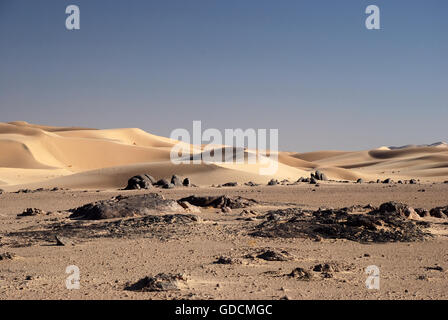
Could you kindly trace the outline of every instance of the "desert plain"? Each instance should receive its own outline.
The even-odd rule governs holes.
[[[448,145],[440,143],[421,146],[385,147],[360,151],[278,152],[278,172],[270,176],[259,175],[260,164],[207,163],[174,165],[170,160],[170,151],[177,141],[147,133],[139,129],[119,129],[103,130],[41,126],[22,122],[0,123],[0,286],[0,299],[427,299],[448,299]],[[76,266],[79,270],[79,289],[67,288],[67,266]],[[368,266],[377,266],[377,286],[367,288]],[[192,152],[201,154],[202,146],[191,146]]]

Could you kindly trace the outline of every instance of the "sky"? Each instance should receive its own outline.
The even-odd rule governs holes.
[[[69,0],[0,0],[0,122],[21,120],[45,125],[108,128],[137,127],[157,135],[168,136],[176,128],[192,129],[192,121],[201,120],[203,129],[279,129],[279,149],[300,152],[327,149],[362,150],[381,146],[430,143],[448,140],[448,0],[325,0],[85,0],[81,1]],[[66,6],[73,4],[80,7],[80,30],[66,30]],[[376,5],[380,8],[381,30],[366,30],[367,5]]]

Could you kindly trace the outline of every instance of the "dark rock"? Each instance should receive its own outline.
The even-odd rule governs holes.
[[[393,214],[404,218],[408,218],[413,209],[411,208],[407,205],[402,203],[399,203],[392,201],[391,202],[387,202],[380,205],[379,209],[375,212],[385,214]]]
[[[154,185],[161,187],[165,187],[163,186],[168,185],[171,183],[166,179],[161,179],[157,181]]]
[[[320,264],[316,265],[313,267],[313,271],[318,272],[332,273],[333,272],[339,272],[341,271],[339,265],[335,263],[323,263],[325,264]]]
[[[147,189],[151,188],[154,183],[155,183],[155,179],[151,176],[146,174],[142,175],[138,175],[133,177],[128,180],[128,183],[125,189],[126,190],[134,190]]]
[[[429,232],[424,232],[422,228],[426,228],[427,224],[405,218],[405,207],[384,205],[382,210],[359,209],[352,213],[345,208],[339,209],[329,209],[313,211],[297,208],[281,209],[273,211],[269,211],[265,216],[265,221],[254,227],[254,231],[249,233],[249,235],[258,237],[281,238],[301,238],[316,239],[320,238],[337,239],[346,239],[363,243],[372,242],[400,242],[421,241],[431,236]]]
[[[392,180],[389,178],[386,179],[381,182],[384,184],[388,184],[392,183]]]
[[[173,175],[171,179],[171,185],[172,183],[175,187],[179,187],[184,185],[183,184],[182,181],[180,177],[176,175]]]
[[[232,209],[245,208],[257,204],[256,200],[240,197],[236,197],[232,198],[224,195],[222,196],[207,196],[203,197],[191,196],[183,198],[178,201],[185,201],[193,205],[200,207],[210,207],[219,208],[228,207]]]
[[[14,253],[6,252],[5,253],[1,253],[0,256],[0,261],[7,260],[12,260],[17,256]]]
[[[279,184],[278,180],[274,179],[271,179],[268,183],[267,185],[270,186],[274,186]]]
[[[228,264],[228,265],[240,263],[240,261],[238,261],[229,257],[221,256],[213,263],[216,264]]]
[[[236,182],[229,182],[225,183],[221,186],[226,187],[234,187],[238,186],[238,183]]]
[[[445,219],[448,218],[448,206],[444,206],[446,207],[437,207],[430,210],[430,216],[434,217],[439,218]]]
[[[87,204],[81,207],[70,210],[74,213],[69,217],[73,219],[94,220],[117,218],[137,216],[143,216],[152,214],[169,213],[184,213],[185,209],[174,200],[166,200],[161,194],[151,193],[150,194],[138,195],[126,197],[120,196],[108,200],[104,200],[93,203]]]
[[[183,186],[188,187],[191,185],[190,179],[189,178],[185,178],[182,183]]]
[[[417,184],[417,181],[414,179],[412,179],[408,182],[411,184]]]
[[[259,184],[257,184],[251,181],[248,182],[244,184],[247,186],[252,187],[259,186]]]
[[[299,183],[304,182],[305,178],[304,177],[300,177],[296,182],[297,182]]]
[[[185,276],[181,274],[167,274],[161,273],[153,277],[146,277],[133,284],[126,287],[125,290],[133,291],[146,292],[176,291],[181,289],[185,285],[187,280]]]
[[[27,208],[27,209],[22,212],[23,213],[16,215],[19,217],[33,216],[42,215],[46,214],[46,212],[40,209],[34,208]]]
[[[302,268],[298,267],[299,268],[295,268],[288,276],[293,278],[297,278],[298,280],[305,281],[309,281],[313,279],[313,274],[310,272]]]
[[[262,259],[268,261],[289,261],[293,259],[293,258],[289,253],[285,251],[271,250],[267,250],[256,256],[258,257],[256,258]]]
[[[357,180],[357,183],[360,184],[364,183],[364,180],[361,178]]]
[[[171,189],[175,188],[175,185],[171,183],[170,183],[163,185],[162,188],[165,189]]]
[[[436,266],[432,267],[425,267],[426,270],[430,271],[430,270],[434,271],[438,271],[442,272],[445,270],[440,266]]]
[[[317,182],[315,178],[313,177],[312,177],[309,182],[311,184],[317,184]]]
[[[55,238],[57,247],[58,246],[62,246],[73,245],[73,244],[74,243],[69,240],[63,237],[56,235]]]
[[[430,216],[430,212],[428,210],[420,208],[416,208],[415,211],[420,217],[428,217]]]
[[[232,209],[226,206],[225,206],[221,208],[221,212],[224,213],[228,214],[232,213]]]

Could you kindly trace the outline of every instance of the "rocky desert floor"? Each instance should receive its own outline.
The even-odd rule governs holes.
[[[360,211],[367,217],[374,217],[370,211],[389,201],[401,202],[413,208],[431,209],[448,205],[448,184],[364,184],[323,182],[318,185],[302,184],[287,186],[187,187],[133,191],[111,190],[47,190],[24,193],[3,192],[0,197],[0,299],[428,299],[448,299],[448,219],[428,215],[416,220],[381,220],[377,226],[371,226],[360,216],[351,221],[352,213]],[[166,199],[178,200],[190,196],[226,196],[230,199],[246,198],[256,200],[247,207],[190,207],[182,214],[169,215],[162,211],[149,215],[97,220],[75,220],[70,210],[92,202],[149,193],[159,193]],[[133,290],[138,280],[162,274],[180,275],[173,290]],[[367,289],[365,283],[368,276],[364,270],[373,264],[380,269],[380,289]],[[66,289],[66,267],[76,265],[80,272],[80,289]],[[28,208],[38,208],[29,216],[16,216]],[[57,244],[55,236],[59,237],[64,245]],[[338,229],[340,219],[345,229]],[[388,233],[379,233],[383,227]],[[331,221],[320,219],[328,216]]]

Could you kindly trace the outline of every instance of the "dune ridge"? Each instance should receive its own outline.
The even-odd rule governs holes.
[[[324,172],[330,179],[355,181],[360,178],[371,180],[388,178],[397,179],[421,179],[422,181],[433,182],[448,180],[448,145],[441,143],[418,146],[413,145],[396,148],[382,147],[374,150],[352,151],[321,151],[305,153],[278,152],[278,172],[270,176],[261,176],[258,171],[263,164],[234,163],[192,164],[173,165],[170,160],[170,150],[178,141],[154,135],[137,128],[100,130],[87,128],[43,126],[21,122],[0,123],[0,184],[3,189],[17,189],[25,186],[33,187],[108,188],[120,188],[124,186],[128,178],[136,174],[149,173],[158,179],[174,174],[189,176],[196,185],[206,185],[217,184],[231,181],[265,183],[270,179],[287,179],[294,181],[301,177],[309,176],[311,171],[318,169]],[[200,155],[203,146],[188,146],[193,154]],[[226,146],[216,146],[221,149]]]

